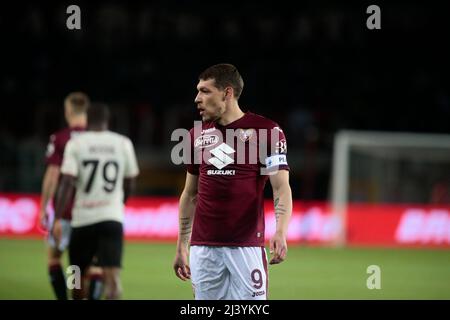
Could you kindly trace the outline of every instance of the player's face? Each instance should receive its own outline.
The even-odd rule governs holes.
[[[206,80],[200,80],[197,86],[198,93],[195,99],[199,113],[202,118],[202,121],[218,121],[226,109],[225,100],[226,102],[226,94],[225,90],[221,90],[214,86],[215,80],[213,79]]]

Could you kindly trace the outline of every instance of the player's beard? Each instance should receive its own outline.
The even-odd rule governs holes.
[[[205,122],[216,122],[220,120],[221,116],[220,112],[217,111],[213,114],[207,114],[204,110],[204,112],[202,116],[202,121]]]
[[[207,116],[203,115],[202,117],[202,121],[205,122],[215,122],[219,120],[220,118],[221,117]]]

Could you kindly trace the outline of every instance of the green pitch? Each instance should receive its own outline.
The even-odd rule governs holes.
[[[290,246],[287,261],[279,265],[269,267],[269,299],[450,299],[450,250],[388,249],[348,248],[342,249]],[[192,290],[189,282],[183,282],[175,277],[171,266],[175,248],[174,244],[129,243],[125,247],[122,276],[124,292],[123,299],[192,299]],[[0,299],[53,299],[47,275],[44,240],[22,240],[0,239]],[[381,270],[381,289],[368,289],[366,285],[368,276],[367,267],[371,265],[378,265]]]

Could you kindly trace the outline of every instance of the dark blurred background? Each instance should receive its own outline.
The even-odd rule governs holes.
[[[241,108],[272,118],[283,127],[287,135],[293,197],[308,200],[323,200],[329,196],[334,133],[342,129],[450,133],[449,50],[450,28],[445,5],[368,2],[350,5],[316,1],[284,4],[280,2],[156,1],[139,2],[99,1],[94,3],[72,2],[51,3],[25,2],[15,5],[2,5],[0,24],[2,47],[0,82],[1,109],[0,126],[0,192],[39,192],[44,168],[44,154],[49,135],[64,126],[63,101],[68,92],[83,90],[94,100],[107,102],[113,110],[112,129],[129,136],[135,144],[142,173],[138,181],[138,192],[142,195],[179,195],[184,182],[185,168],[171,164],[169,151],[176,143],[170,141],[170,132],[180,127],[189,129],[198,118],[194,103],[198,74],[210,65],[223,62],[236,64],[244,79],[245,86],[240,102]],[[66,29],[67,8],[72,3],[81,7],[82,30]],[[370,30],[366,28],[367,8],[372,3],[381,7],[381,30]]]

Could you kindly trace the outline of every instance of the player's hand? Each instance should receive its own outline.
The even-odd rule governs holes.
[[[59,218],[56,218],[54,221],[53,226],[51,231],[57,245],[59,245],[60,242],[62,237],[62,227],[61,222]]]
[[[49,216],[46,209],[45,208],[41,208],[40,213],[40,225],[43,230],[48,230]]]
[[[191,279],[191,273],[187,257],[188,253],[186,249],[182,250],[177,250],[177,252],[174,260],[173,265],[174,270],[177,277],[184,281]]]
[[[274,236],[270,239],[270,254],[272,254],[272,257],[269,263],[270,264],[278,264],[282,262],[286,259],[287,251],[287,245],[286,236],[277,232],[276,232]]]

